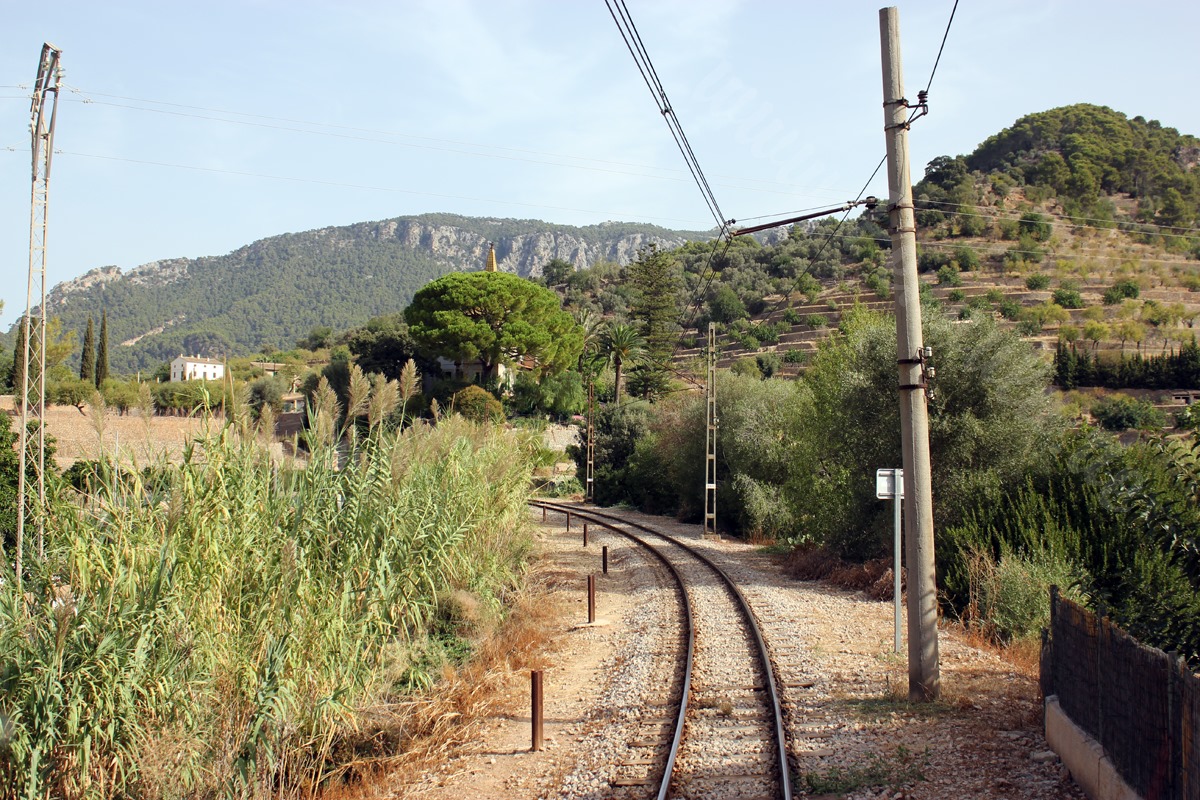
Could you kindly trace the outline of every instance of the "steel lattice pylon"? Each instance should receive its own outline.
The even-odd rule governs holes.
[[[46,251],[49,186],[58,98],[61,81],[60,50],[47,43],[42,46],[31,104],[31,132],[32,178],[29,257],[26,309],[24,315],[25,343],[22,356],[23,375],[16,399],[20,411],[18,497],[15,565],[18,588],[22,580],[26,521],[31,518],[36,525],[36,541],[38,556],[43,558],[46,498],[44,470],[45,464],[45,435],[44,431],[46,352]],[[27,463],[31,456],[35,462],[36,490],[26,486]],[[38,420],[35,443],[29,442],[28,423],[31,412]]]
[[[716,466],[717,415],[716,396],[716,367],[717,357],[715,324],[710,322],[708,330],[707,351],[707,373],[706,396],[707,401],[705,502],[704,536],[717,536],[716,523],[716,491],[717,487]]]

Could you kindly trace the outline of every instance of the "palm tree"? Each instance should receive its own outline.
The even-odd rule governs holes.
[[[646,341],[632,324],[620,323],[610,326],[604,337],[604,346],[614,366],[615,374],[614,394],[616,402],[619,406],[621,394],[621,388],[622,366],[628,363],[635,363],[644,355],[646,348]]]

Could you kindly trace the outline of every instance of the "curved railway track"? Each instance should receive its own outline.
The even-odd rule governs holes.
[[[661,769],[656,798],[669,798],[793,798],[779,688],[763,635],[746,598],[726,572],[704,554],[676,538],[644,524],[601,511],[536,500],[531,505],[585,521],[631,540],[654,556],[674,578],[681,596],[685,644],[675,725],[668,745],[657,752]]]

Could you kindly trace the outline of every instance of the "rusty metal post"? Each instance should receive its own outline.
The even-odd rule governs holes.
[[[587,579],[588,624],[595,623],[595,575],[589,575]]]
[[[531,670],[531,725],[532,737],[531,750],[536,752],[542,750],[543,732],[543,670]]]
[[[547,516],[547,509],[543,505],[542,510],[542,519],[543,523],[546,522]]]
[[[608,546],[604,545],[606,546],[602,546],[602,560],[603,574],[608,575]]]
[[[588,524],[586,521],[583,525],[583,546],[586,547],[588,546]]]
[[[568,510],[566,513],[566,530],[570,532],[571,526],[571,515]]]

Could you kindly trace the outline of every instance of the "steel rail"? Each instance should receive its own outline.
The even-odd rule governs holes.
[[[641,523],[625,519],[619,516],[592,509],[581,510],[575,507],[544,501],[531,501],[532,505],[561,513],[575,515],[589,520],[644,546],[665,563],[683,587],[682,581],[677,572],[664,555],[633,534],[615,527],[606,520],[635,528],[669,542],[707,566],[720,577],[737,601],[757,647],[773,712],[781,798],[789,800],[793,797],[780,694],[768,649],[751,606],[740,589],[730,576],[707,556],[676,538]],[[679,722],[663,783],[658,796],[659,800],[665,799],[677,750],[682,739],[683,721],[687,703],[686,687],[690,686],[692,652],[694,645],[691,623],[691,610],[684,591],[688,622],[688,659],[684,697],[680,707]]]
[[[681,698],[671,745],[657,797],[658,800],[666,800],[671,777],[684,729],[694,661],[695,640],[693,616],[690,598],[682,576],[676,567],[665,555],[634,535],[598,518],[594,512],[588,511],[581,512],[556,504],[539,501],[530,501],[529,505],[562,513],[574,514],[583,517],[591,517],[590,521],[626,538],[646,549],[662,563],[675,580],[679,595],[683,603],[686,647],[684,672],[681,690]]]

